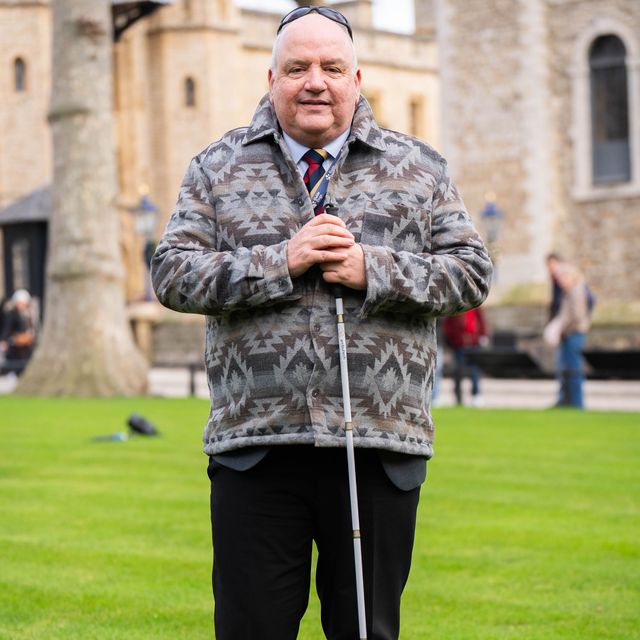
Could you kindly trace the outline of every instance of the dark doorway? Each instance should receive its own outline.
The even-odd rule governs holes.
[[[2,239],[2,253],[4,280],[4,294],[9,298],[17,289],[26,289],[37,301],[42,318],[45,290],[45,275],[47,251],[48,222],[51,211],[51,188],[44,187],[18,199],[0,211],[0,227]]]
[[[31,222],[8,225],[3,227],[3,241],[4,273],[5,277],[4,290],[8,296],[18,289],[27,289],[31,295],[39,300],[40,312],[42,313],[45,289],[45,272],[47,241],[47,222]]]

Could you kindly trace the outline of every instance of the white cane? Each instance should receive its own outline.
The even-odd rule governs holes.
[[[353,535],[355,570],[359,631],[360,640],[366,640],[367,638],[361,542],[355,463],[349,382],[345,332],[343,302],[339,287],[336,287],[336,310],[340,365],[346,445],[351,514]]]
[[[353,541],[359,635],[360,640],[367,640],[363,570],[357,489],[351,408],[346,341],[342,292],[340,285],[334,285],[330,288],[335,297],[340,368],[343,402],[343,406],[349,486]],[[312,200],[314,208],[324,199],[328,182],[338,161],[337,157],[330,169],[322,177],[320,187]],[[328,201],[324,206],[324,211],[331,215],[338,215],[337,206]]]

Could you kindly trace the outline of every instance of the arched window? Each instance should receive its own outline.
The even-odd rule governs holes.
[[[14,86],[16,91],[21,92],[26,91],[26,64],[23,58],[17,57],[14,61]]]
[[[196,104],[196,84],[192,77],[188,77],[185,81],[185,105],[188,107],[194,107]]]
[[[593,184],[619,182],[628,182],[631,178],[628,85],[625,46],[621,39],[613,35],[603,35],[594,40],[589,51],[589,60],[591,95],[591,120],[593,167]]]

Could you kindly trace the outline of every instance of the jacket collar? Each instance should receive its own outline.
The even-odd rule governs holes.
[[[355,111],[350,134],[346,144],[350,144],[356,140],[368,146],[383,152],[387,150],[381,131],[375,120],[369,104],[362,95]],[[261,100],[241,144],[247,145],[271,136],[278,143],[281,138],[280,128],[271,102],[267,93]]]

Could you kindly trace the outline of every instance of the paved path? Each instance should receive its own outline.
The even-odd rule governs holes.
[[[555,402],[556,384],[554,380],[508,380],[484,378],[481,382],[483,406],[487,408],[548,408]],[[603,410],[640,411],[640,381],[613,381],[587,380],[585,394],[587,408],[593,410]],[[185,369],[175,369],[155,368],[150,371],[149,378],[150,394],[169,397],[182,397],[189,394],[190,386],[189,372]],[[450,406],[454,405],[453,380],[446,378],[442,381],[442,390],[438,406]],[[208,389],[204,372],[198,371],[195,378],[196,397],[208,398]],[[0,376],[0,394],[12,393],[16,381],[9,376]],[[466,400],[470,397],[468,384],[463,384],[463,396]]]
[[[555,403],[557,395],[557,384],[555,380],[527,380],[495,379],[484,378],[481,383],[483,406],[498,408],[533,408],[538,409],[547,408]],[[598,380],[587,380],[585,387],[585,402],[588,410],[640,411],[640,381]],[[441,406],[449,406],[454,403],[453,384],[452,380],[445,380]],[[470,396],[470,387],[462,387],[467,392],[462,396],[467,400]]]

